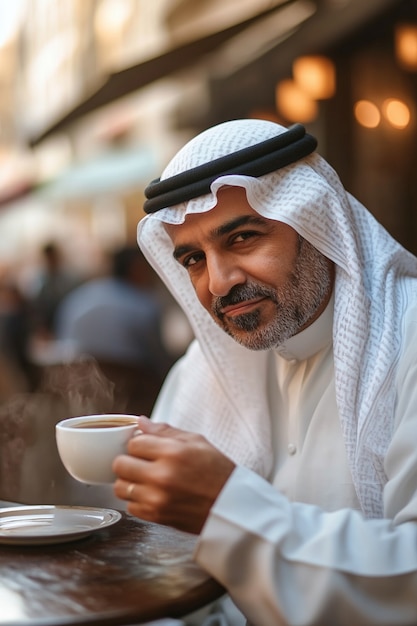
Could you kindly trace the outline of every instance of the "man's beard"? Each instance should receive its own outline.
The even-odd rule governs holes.
[[[221,328],[239,343],[252,350],[264,350],[276,347],[299,332],[316,313],[330,291],[332,278],[328,259],[301,236],[296,265],[284,287],[274,288],[254,282],[249,282],[243,285],[235,285],[226,296],[215,298],[212,303],[212,315]],[[261,302],[259,307],[250,312],[228,317],[221,313],[221,308],[258,297],[268,298],[275,306],[275,315],[266,322],[262,321],[262,309],[265,305],[265,301]]]

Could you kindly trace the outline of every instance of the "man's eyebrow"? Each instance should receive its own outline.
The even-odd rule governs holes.
[[[177,261],[184,255],[193,250],[193,246],[185,244],[187,245],[181,245],[174,248],[173,255],[174,259]]]
[[[219,237],[226,235],[232,232],[237,228],[241,227],[241,226],[250,224],[264,226],[266,222],[265,218],[249,215],[243,215],[232,219],[216,228],[210,233],[210,239],[214,240]],[[194,250],[194,246],[187,244],[180,245],[175,248],[173,254],[174,259],[177,260],[189,252]]]

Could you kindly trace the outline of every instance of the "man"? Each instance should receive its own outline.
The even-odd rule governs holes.
[[[54,339],[56,332],[56,320],[57,310],[63,298],[80,284],[80,277],[67,266],[63,255],[63,251],[58,243],[51,241],[44,244],[40,249],[40,253],[43,266],[33,288],[34,290],[29,300],[32,329],[33,334],[41,339]]]
[[[362,205],[345,191],[333,169],[315,152],[315,141],[298,125],[288,130],[265,120],[235,120],[207,130],[186,144],[147,191],[147,217],[140,223],[138,241],[147,258],[173,292],[191,321],[196,337],[188,352],[168,376],[152,417],[139,421],[143,434],[130,441],[129,454],[115,460],[115,494],[129,501],[128,510],[134,515],[198,534],[195,561],[222,583],[248,621],[258,626],[285,624],[324,625],[417,625],[417,372],[415,350],[417,335],[417,259],[395,242]]]

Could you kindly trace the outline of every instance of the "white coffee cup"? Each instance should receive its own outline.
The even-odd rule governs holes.
[[[126,414],[98,414],[69,418],[56,423],[56,439],[59,455],[64,466],[71,476],[81,482],[91,484],[113,483],[116,477],[112,470],[112,464],[115,457],[126,452],[127,444],[130,438],[136,433],[140,434],[137,421],[137,416]]]

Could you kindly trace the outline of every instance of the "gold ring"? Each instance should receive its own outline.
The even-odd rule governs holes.
[[[127,487],[126,491],[126,495],[128,499],[131,497],[134,489],[135,485],[134,483],[130,483]]]

